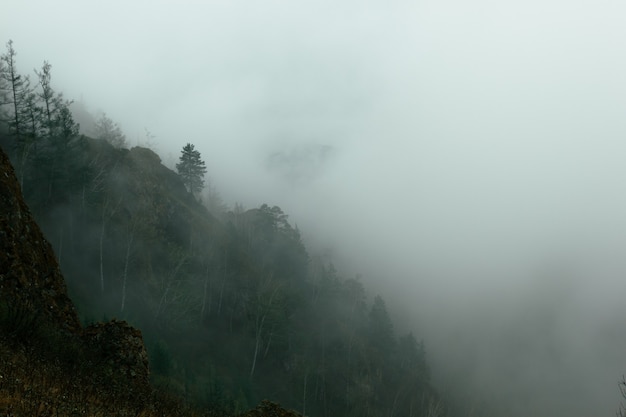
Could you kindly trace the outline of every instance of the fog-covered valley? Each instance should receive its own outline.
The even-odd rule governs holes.
[[[264,203],[279,206],[301,233],[309,255],[331,260],[343,277],[361,276],[370,301],[382,294],[398,334],[413,332],[424,342],[435,388],[451,403],[450,415],[586,416],[616,413],[621,399],[617,384],[626,370],[625,278],[626,274],[625,166],[626,62],[623,51],[625,5],[615,1],[445,2],[283,2],[148,2],[93,4],[69,1],[31,3],[9,0],[0,21],[0,38],[15,43],[20,71],[29,73],[45,59],[53,65],[53,85],[80,108],[96,115],[103,111],[124,130],[129,147],[148,144],[172,170],[188,141],[201,151],[207,167],[207,180],[231,211],[237,203],[250,210]]]

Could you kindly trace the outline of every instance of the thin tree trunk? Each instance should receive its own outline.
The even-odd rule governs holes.
[[[206,272],[203,289],[203,295],[201,311],[201,318],[200,316],[201,321],[203,320],[205,313],[206,306],[207,302],[207,290],[209,279],[210,262],[209,264],[208,262]],[[208,309],[210,315],[211,305],[211,301],[209,298],[209,304]]]
[[[303,409],[302,413],[303,417],[306,417],[306,398],[307,386],[308,372],[308,368],[307,371],[305,373],[304,379],[303,398]]]
[[[129,261],[131,248],[134,237],[134,233],[131,232],[127,242],[127,248],[124,267],[122,286],[122,292],[121,307],[120,311],[123,312],[125,307],[126,295],[126,291],[128,271]]]
[[[275,325],[273,325],[271,330],[269,336],[268,342],[264,351],[264,355],[263,356],[264,358],[267,357],[271,344],[274,332]]]
[[[258,299],[257,314],[255,322],[255,349],[253,359],[252,367],[250,373],[250,378],[252,378],[254,373],[263,332],[264,326],[265,321],[272,307],[274,298],[278,292],[280,287],[277,285],[271,294],[266,308],[263,308],[260,302],[261,294],[257,294]],[[270,285],[272,282],[270,278],[269,283]]]
[[[227,272],[227,252],[225,249],[224,254],[224,265],[223,269],[224,269],[221,285],[217,311],[218,317],[221,313],[222,304],[223,298],[223,294],[226,280]]]
[[[258,353],[260,345],[260,337],[257,336],[256,338],[255,347],[253,358],[252,366],[250,372],[250,378],[252,378],[255,370]]]
[[[253,361],[250,373],[250,379],[253,376],[257,360],[260,344],[262,332],[266,316],[266,314],[261,315],[257,317],[255,329],[256,329],[255,336],[256,341],[255,342],[255,348],[254,352]]]
[[[107,209],[109,206],[109,202],[108,198],[104,203],[102,209],[102,221],[100,237],[99,245],[100,259],[100,276],[101,292],[104,293],[104,278],[103,255],[103,244],[105,232],[106,224],[107,220],[111,218],[115,213],[118,207],[122,200],[120,196],[120,199],[115,207],[112,208],[107,217],[106,213]]]
[[[63,243],[63,229],[61,226],[60,233],[59,243],[58,256],[58,261],[59,267],[61,264],[62,257]]]
[[[157,319],[164,307],[164,304],[167,303],[167,296],[170,290],[172,282],[173,282],[177,275],[179,270],[186,261],[188,257],[182,256],[179,262],[175,268],[169,280],[168,280],[166,288],[160,300],[155,316]]]
[[[105,228],[104,209],[103,211],[103,216],[100,237],[99,244],[100,266],[100,275],[101,293],[104,293],[104,279],[103,256],[103,242],[104,238]]]

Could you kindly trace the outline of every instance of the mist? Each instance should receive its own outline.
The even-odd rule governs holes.
[[[102,110],[120,125],[132,146],[144,143],[146,128],[154,135],[153,145],[165,163],[173,167],[184,144],[193,142],[207,163],[208,177],[227,203],[255,207],[263,203],[280,206],[301,229],[309,250],[331,253],[343,271],[356,274],[387,298],[398,327],[415,330],[424,339],[436,382],[445,394],[462,399],[469,408],[486,401],[511,415],[574,416],[613,414],[621,401],[616,383],[626,371],[626,329],[623,296],[626,286],[625,152],[626,112],[625,3],[616,1],[420,1],[223,2],[54,2],[9,0],[0,21],[0,38],[14,40],[20,72],[40,67],[42,57],[52,63],[55,88],[94,111]]]

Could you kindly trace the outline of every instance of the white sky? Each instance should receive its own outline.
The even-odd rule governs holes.
[[[619,401],[616,382],[626,370],[626,334],[624,298],[626,283],[626,2],[605,0],[455,1],[329,1],[54,1],[4,0],[0,17],[0,40],[13,39],[21,72],[27,73],[47,59],[52,65],[54,87],[95,110],[101,109],[121,125],[131,142],[142,141],[145,127],[153,133],[163,161],[172,162],[185,142],[193,142],[206,160],[211,178],[229,204],[237,200],[250,207],[266,202],[279,205],[297,222],[310,245],[330,245],[390,298],[405,305],[402,319],[420,327],[436,369],[440,362],[452,368],[441,372],[484,386],[491,396],[538,416],[584,416],[614,413]],[[526,338],[518,355],[511,354],[511,336]],[[268,156],[279,153],[287,163],[268,168]],[[555,327],[543,334],[539,329],[546,316],[554,317]],[[556,351],[558,359],[545,359],[542,343]],[[537,304],[549,313],[526,320]],[[316,150],[328,146],[324,159]],[[502,372],[511,365],[514,378]]]

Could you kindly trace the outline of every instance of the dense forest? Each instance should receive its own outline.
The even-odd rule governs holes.
[[[46,62],[32,74],[19,73],[16,49],[9,41],[0,63],[0,146],[10,155],[26,200],[53,247],[82,320],[87,323],[114,318],[123,319],[142,330],[149,354],[152,383],[179,395],[188,405],[225,413],[241,413],[267,397],[308,416],[439,416],[447,413],[443,400],[431,384],[425,348],[418,334],[396,334],[384,299],[368,292],[358,277],[344,277],[329,258],[308,253],[298,229],[280,207],[260,201],[258,208],[229,207],[204,200],[201,193],[205,171],[200,152],[182,138],[167,138],[179,142],[182,150],[176,173],[163,165],[159,156],[146,146],[129,149],[120,128],[104,114],[90,129],[80,128],[71,102],[53,87],[51,65]]]

